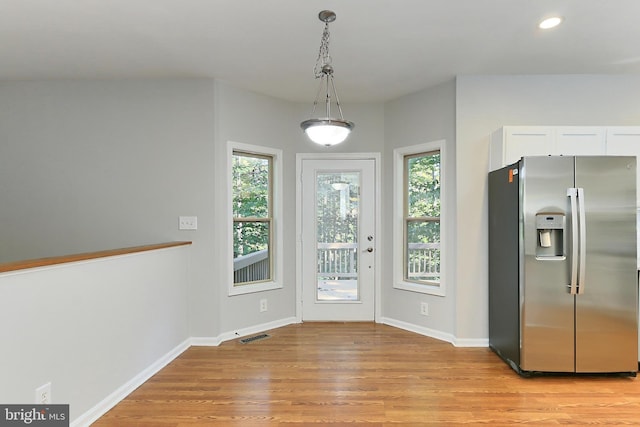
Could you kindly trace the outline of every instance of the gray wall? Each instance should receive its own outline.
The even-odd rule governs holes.
[[[447,334],[454,334],[454,323],[456,288],[455,271],[455,222],[455,179],[456,175],[455,154],[455,84],[453,80],[385,104],[385,148],[383,157],[385,177],[383,188],[386,200],[392,200],[393,188],[393,149],[445,139],[448,159],[445,165],[445,191],[448,196],[447,202],[448,217],[444,219],[450,225],[447,241],[447,252],[443,255],[449,260],[445,274],[447,286],[445,297],[412,292],[393,288],[391,244],[393,240],[392,227],[393,207],[391,203],[384,203],[384,232],[383,236],[385,249],[382,293],[383,315],[385,317]],[[423,300],[429,304],[430,316],[420,316],[420,304]]]
[[[214,170],[214,85],[212,80],[162,80],[13,82],[0,84],[0,258],[1,262],[178,240],[193,240],[190,296],[192,335],[216,336],[218,295],[212,288],[214,239],[212,222],[215,206],[213,190]],[[199,215],[198,231],[179,231],[177,225],[179,215]]]
[[[487,185],[489,138],[491,132],[505,125],[640,125],[640,76],[565,75],[561,76],[538,75],[534,76],[463,76],[457,78],[456,97],[456,117],[457,217],[456,221],[457,233],[456,255],[457,265],[456,322],[456,336],[460,338],[487,338],[488,332],[487,268],[488,225]]]

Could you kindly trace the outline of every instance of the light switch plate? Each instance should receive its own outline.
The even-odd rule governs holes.
[[[197,216],[180,216],[179,219],[179,229],[182,230],[196,230],[197,228]]]

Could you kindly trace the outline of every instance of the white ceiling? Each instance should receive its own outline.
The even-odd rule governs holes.
[[[605,74],[640,73],[640,0],[241,0],[0,0],[0,80],[177,77],[217,78],[250,90],[289,100],[311,103],[317,91],[313,71],[324,24],[316,16],[321,9],[336,11],[337,20],[330,25],[331,39],[330,50],[335,70],[335,81],[342,103],[384,101],[423,89],[460,75],[479,74]],[[537,28],[538,20],[553,13],[561,15],[566,19],[560,27],[545,32]]]

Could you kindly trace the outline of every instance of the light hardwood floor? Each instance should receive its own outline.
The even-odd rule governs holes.
[[[447,343],[384,325],[369,323],[303,323],[268,331],[270,338],[247,344],[230,341],[215,347],[192,347],[97,421],[94,427],[117,426],[150,427],[300,425],[348,425],[387,426],[483,424],[493,426],[519,424],[542,425],[640,425],[640,379],[612,377],[551,377],[521,378],[487,348],[456,348]]]

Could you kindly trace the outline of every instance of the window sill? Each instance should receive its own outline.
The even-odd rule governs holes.
[[[229,296],[234,296],[266,291],[284,288],[280,282],[271,282],[267,282],[251,284],[235,286],[230,286],[229,291]]]
[[[403,290],[425,294],[440,296],[445,296],[446,294],[445,290],[442,284],[439,286],[420,284],[409,282],[403,281],[399,281],[394,284],[394,288]]]

